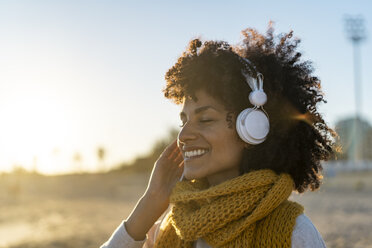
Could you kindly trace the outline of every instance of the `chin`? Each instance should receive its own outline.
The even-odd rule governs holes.
[[[189,173],[185,172],[184,174],[184,178],[188,180],[192,180],[195,179],[193,175]]]
[[[203,176],[196,174],[198,173],[193,173],[193,172],[186,169],[185,168],[184,174],[184,178],[188,180],[199,179],[203,177]]]

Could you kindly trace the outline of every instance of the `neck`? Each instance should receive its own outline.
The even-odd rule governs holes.
[[[237,169],[230,170],[224,171],[211,175],[207,176],[207,179],[210,186],[214,186],[219,184],[223,182],[234,178],[239,176],[240,174],[238,167]]]

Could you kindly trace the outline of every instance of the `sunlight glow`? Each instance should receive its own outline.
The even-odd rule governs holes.
[[[21,94],[21,97],[9,99],[2,107],[1,114],[3,118],[1,135],[0,148],[7,157],[2,159],[8,161],[15,165],[21,165],[27,169],[32,169],[37,164],[39,170],[48,173],[55,171],[55,163],[51,160],[53,149],[64,145],[64,138],[72,129],[70,120],[66,119],[61,104],[49,97],[44,96],[40,94]],[[1,164],[5,164],[7,161],[1,161]]]

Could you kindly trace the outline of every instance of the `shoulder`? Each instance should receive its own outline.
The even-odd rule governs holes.
[[[292,235],[292,248],[302,247],[303,248],[321,248],[326,247],[324,241],[316,228],[311,221],[305,214],[301,214],[296,218],[296,222]]]

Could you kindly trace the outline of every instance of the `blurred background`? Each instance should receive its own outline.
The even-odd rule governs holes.
[[[189,40],[195,38],[224,40],[237,45],[242,37],[240,31],[251,26],[264,33],[270,20],[274,22],[276,33],[294,31],[294,35],[302,40],[300,49],[306,59],[312,60],[316,75],[320,77],[327,102],[318,106],[329,125],[339,133],[338,145],[342,148],[335,159],[324,164],[324,184],[317,192],[291,196],[305,206],[305,212],[312,220],[324,238],[328,247],[372,247],[372,126],[372,83],[371,37],[372,5],[371,1],[288,1],[221,1],[217,0],[193,1],[118,1],[108,0],[24,1],[0,0],[0,248],[61,247],[99,247],[129,213],[144,191],[154,162],[165,146],[177,136],[180,108],[163,97],[164,75],[185,49]]]

